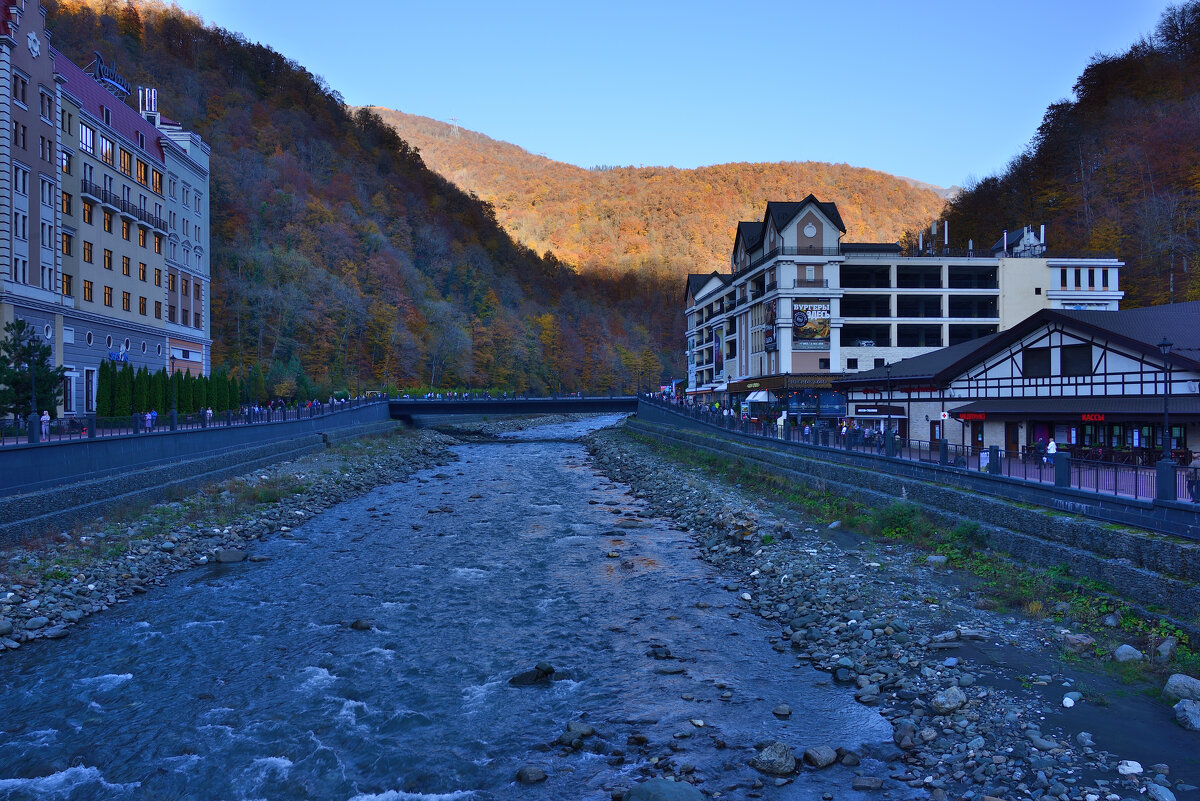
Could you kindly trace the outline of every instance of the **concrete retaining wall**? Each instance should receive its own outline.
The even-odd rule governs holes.
[[[632,428],[661,442],[733,458],[771,470],[814,488],[823,489],[870,506],[884,506],[901,500],[917,504],[939,524],[952,526],[965,519],[978,523],[990,547],[1023,562],[1043,567],[1066,565],[1072,577],[1092,579],[1113,586],[1123,596],[1151,611],[1165,610],[1195,632],[1200,613],[1200,544],[1120,528],[1045,509],[1030,508],[943,483],[886,473],[869,464],[856,465],[807,456],[780,443],[760,440],[742,441],[740,435],[724,432],[652,422],[640,412],[637,420],[629,422]]]

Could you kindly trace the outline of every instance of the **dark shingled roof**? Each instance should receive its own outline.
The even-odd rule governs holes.
[[[738,237],[742,240],[746,251],[750,252],[760,244],[762,240],[764,225],[762,222],[750,221],[740,221],[737,226],[737,230],[734,245],[734,249],[736,252]]]
[[[731,275],[715,271],[705,274],[689,274],[687,279],[686,290],[687,294],[695,298],[697,293],[714,277],[719,278],[726,286],[732,279]]]
[[[807,197],[798,202],[769,201],[764,218],[764,224],[769,217],[773,221],[776,231],[780,231],[797,216],[805,205],[812,203],[844,234],[846,229],[835,203],[831,202],[822,203],[816,199],[814,195],[810,193]]]
[[[1200,301],[1188,302],[1116,311],[1087,311],[1044,308],[1007,330],[891,364],[891,381],[927,381],[933,384],[943,384],[988,356],[1018,341],[1031,332],[1047,324],[1063,326],[1101,337],[1118,344],[1153,355],[1161,354],[1158,346],[1164,336],[1172,343],[1171,358],[1174,365],[1200,370]],[[834,382],[840,385],[877,384],[887,379],[887,368],[874,368]]]

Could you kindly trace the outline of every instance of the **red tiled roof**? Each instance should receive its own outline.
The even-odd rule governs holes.
[[[128,105],[102,87],[95,79],[55,49],[51,48],[56,71],[66,79],[64,89],[72,94],[81,104],[83,109],[97,119],[103,120],[101,105],[110,109],[110,127],[134,145],[138,142],[137,133],[145,134],[145,151],[161,165],[164,160],[164,153],[160,140],[161,132]]]

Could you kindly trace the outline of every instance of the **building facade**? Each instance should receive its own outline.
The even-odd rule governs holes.
[[[1007,234],[993,248],[955,252],[945,247],[921,246],[919,255],[904,255],[897,244],[842,242],[846,229],[834,203],[821,202],[811,195],[799,202],[769,202],[762,220],[737,224],[729,272],[690,277],[687,297],[689,394],[708,400],[739,402],[755,392],[768,392],[779,401],[786,397],[797,411],[819,408],[821,416],[844,416],[845,400],[834,386],[834,379],[1004,330],[1041,308],[1116,309],[1123,294],[1119,288],[1119,260],[1047,257],[1042,236],[1029,229]]]
[[[1187,451],[1200,443],[1200,301],[1110,312],[1043,309],[1003,332],[840,379],[837,383],[848,399],[847,417],[871,428],[886,419],[906,438],[949,441],[979,449],[996,446],[1010,453],[1020,453],[1054,439],[1060,448],[1084,458],[1117,457],[1142,465],[1160,457],[1166,425],[1168,445],[1177,460],[1190,461]]]
[[[8,235],[0,238],[0,257],[8,268],[0,280],[0,324],[19,318],[28,321],[53,350],[54,365],[67,367],[63,401],[56,413],[68,416],[95,411],[98,369],[104,359],[150,369],[171,368],[207,375],[210,365],[208,235],[208,147],[196,136],[154,112],[134,110],[126,101],[130,89],[116,70],[98,58],[83,70],[50,46],[44,11],[16,1],[0,14],[9,36],[0,38],[0,71],[11,94],[0,107],[7,139],[1,141],[0,218],[9,221]]]

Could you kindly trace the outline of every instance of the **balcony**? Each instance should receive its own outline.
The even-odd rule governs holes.
[[[829,284],[828,279],[818,278],[811,279],[803,278],[797,278],[792,283],[792,289],[807,288],[828,288]]]
[[[827,248],[807,247],[777,247],[750,262],[747,268],[741,272],[754,269],[774,259],[784,256],[803,256],[818,257],[841,256],[842,252],[840,247]]]

